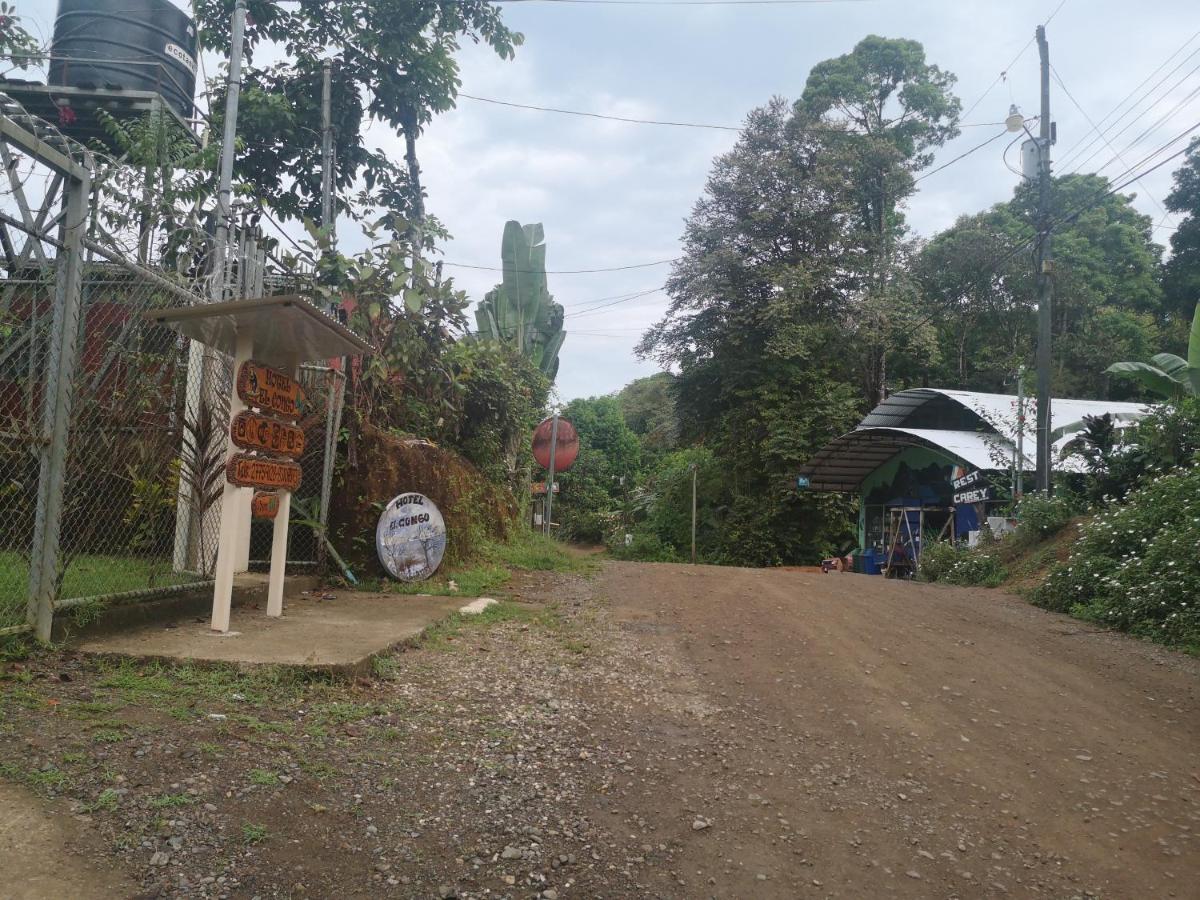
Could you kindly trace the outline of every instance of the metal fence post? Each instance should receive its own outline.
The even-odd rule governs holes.
[[[43,403],[43,421],[38,495],[31,560],[27,617],[39,640],[48,641],[51,635],[54,602],[59,591],[59,563],[66,468],[78,342],[82,287],[83,240],[88,224],[88,199],[91,192],[90,176],[85,175],[66,179],[63,245],[58,260],[52,327],[50,338],[46,388]]]
[[[327,556],[325,538],[328,521],[337,446],[343,410],[345,387],[345,379],[341,372],[330,370],[328,375],[329,385],[327,396],[328,409],[327,414],[319,513],[319,532],[316,537],[316,559],[319,570],[324,571]]]

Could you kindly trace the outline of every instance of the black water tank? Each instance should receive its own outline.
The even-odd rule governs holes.
[[[86,89],[114,89],[157,92],[184,118],[192,117],[196,77],[197,37],[194,23],[183,11],[167,0],[60,0],[53,36],[49,77],[49,84]]]

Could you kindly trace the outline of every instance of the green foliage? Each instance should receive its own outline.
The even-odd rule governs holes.
[[[457,448],[495,484],[506,484],[519,496],[527,490],[523,477],[532,461],[530,435],[542,416],[549,391],[549,380],[529,358],[507,345],[490,342],[459,341],[447,353],[448,367],[460,387],[460,404],[443,421],[442,438]]]
[[[545,406],[550,382],[529,359],[507,345],[456,340],[452,331],[465,329],[466,296],[424,263],[413,269],[402,245],[394,242],[374,246],[352,257],[330,252],[326,235],[315,232],[315,247],[321,252],[322,292],[332,299],[349,294],[355,301],[350,323],[378,349],[376,355],[366,358],[355,388],[349,428],[351,443],[363,422],[399,435],[409,434],[453,447],[475,464],[490,482],[518,492],[530,454],[528,436]]]
[[[849,54],[819,63],[811,69],[799,107],[814,118],[831,115],[848,123],[856,133],[883,139],[892,144],[904,159],[917,157],[922,166],[932,159],[924,154],[958,135],[957,119],[962,103],[951,93],[956,77],[926,62],[923,45],[915,41],[870,35],[859,42]]]
[[[1018,521],[1018,528],[1027,530],[1041,537],[1047,537],[1061,531],[1079,511],[1068,498],[1058,496],[1048,497],[1044,494],[1031,493],[1023,496],[1017,504],[1015,514]]]
[[[627,426],[640,440],[644,456],[652,456],[677,448],[680,426],[675,407],[675,376],[668,372],[659,372],[650,376],[634,380],[619,391],[617,398]]]
[[[153,552],[158,547],[162,536],[173,524],[178,488],[178,461],[174,461],[168,468],[168,477],[164,478],[162,471],[146,472],[143,467],[132,465],[126,467],[130,483],[130,500],[123,517],[123,523],[129,531],[128,548],[136,552]]]
[[[122,120],[99,108],[95,113],[120,161],[107,166],[109,150],[97,158],[106,167],[102,178],[110,186],[108,201],[99,207],[105,226],[113,233],[146,229],[141,239],[144,250],[161,243],[160,263],[167,272],[192,263],[195,253],[205,252],[210,236],[206,230],[207,223],[194,212],[215,193],[220,141],[212,141],[198,149],[194,138],[171,113],[162,110],[149,112],[139,119]]]
[[[1001,561],[986,549],[981,548],[971,549],[956,546],[949,542],[936,542],[927,546],[921,554],[920,575],[923,580],[963,586],[997,587],[1005,580],[1006,572]]]
[[[609,540],[608,548],[611,555],[616,559],[649,562],[681,562],[685,557],[675,547],[664,542],[657,534],[640,529],[632,533],[632,542],[626,545],[623,535],[615,535]]]
[[[22,25],[22,17],[17,15],[15,5],[0,1],[0,54],[7,58],[13,67],[24,70],[40,61],[36,55],[40,49],[38,41]]]
[[[1173,188],[1164,201],[1166,208],[1180,217],[1177,227],[1170,239],[1171,254],[1165,265],[1163,281],[1168,315],[1181,333],[1191,316],[1200,293],[1200,138],[1193,138],[1188,147],[1183,163],[1174,174]]]
[[[268,829],[264,824],[244,823],[241,828],[243,843],[247,845],[253,845],[263,842],[268,836]]]
[[[337,194],[341,211],[363,222],[375,217],[392,235],[423,243],[440,232],[440,227],[423,216],[423,199],[411,144],[436,114],[453,108],[459,82],[459,69],[455,56],[463,41],[487,44],[501,59],[509,59],[524,39],[503,24],[499,6],[482,0],[418,3],[407,0],[366,0],[352,6],[342,3],[281,4],[265,0],[250,0],[247,38],[249,58],[242,74],[243,92],[237,132],[244,149],[237,157],[237,175],[276,213],[286,219],[316,219],[320,206],[321,84],[323,59],[333,58],[332,96]],[[204,47],[227,56],[233,0],[197,0],[192,4]],[[373,119],[404,135],[411,158],[399,166],[383,149],[368,150],[365,132]],[[224,94],[223,79],[215,78],[209,84],[218,129]],[[254,61],[260,50],[280,62],[263,66]]]
[[[1195,550],[1200,544],[1200,468],[1191,467],[1166,474],[1127,496],[1126,502],[1104,510],[1084,526],[1067,562],[1056,567],[1033,595],[1034,602],[1046,608],[1075,615],[1168,644],[1200,645],[1200,557]]]
[[[563,536],[573,541],[602,544],[610,532],[629,519],[628,499],[641,469],[641,448],[637,437],[626,424],[619,401],[613,396],[573,400],[562,411],[562,415],[574,425],[580,437],[580,451],[574,466],[556,478],[562,490],[555,499],[554,516],[562,525]]]
[[[1173,399],[1187,396],[1200,397],[1200,302],[1196,302],[1194,310],[1187,351],[1187,359],[1168,353],[1159,353],[1152,357],[1150,363],[1134,362],[1119,362],[1112,365],[1105,371],[1110,374],[1126,375],[1135,379],[1150,392],[1162,398]]]
[[[1157,280],[1161,248],[1153,242],[1152,221],[1135,210],[1128,194],[1103,195],[1112,186],[1101,176],[1079,174],[1052,179],[1051,206],[1067,213],[1083,210],[1055,228],[1054,396],[1076,397],[1132,396],[1134,388],[1106,377],[1103,371],[1114,359],[1143,356],[1161,342],[1162,295]],[[911,379],[970,390],[1011,391],[1013,374],[1020,364],[1031,365],[1036,333],[1036,287],[1027,255],[1004,252],[1028,242],[1037,200],[1034,188],[1022,185],[1011,200],[974,215],[961,217],[952,227],[931,238],[913,265],[927,314],[937,323],[937,347],[908,374]]]
[[[198,801],[194,796],[182,793],[170,793],[156,796],[150,800],[150,806],[157,809],[169,809],[189,806],[194,804]]]
[[[559,352],[565,340],[563,307],[554,301],[548,290],[545,265],[546,249],[543,226],[539,224],[523,225],[510,219],[505,226],[502,241],[503,280],[481,302],[476,311],[479,335],[484,339],[512,344],[518,352],[527,356],[553,382],[559,365]]]

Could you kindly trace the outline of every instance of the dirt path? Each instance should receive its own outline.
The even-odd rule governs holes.
[[[599,726],[607,741],[625,748],[631,771],[615,784],[610,813],[674,851],[669,869],[650,867],[650,885],[663,896],[776,897],[815,896],[911,896],[1196,897],[1200,872],[1200,667],[1196,661],[1048,614],[996,592],[915,585],[853,575],[610,564],[596,587],[610,601],[626,664],[657,673],[661,695]]]
[[[63,809],[55,810],[23,789],[0,781],[0,874],[0,895],[9,900],[104,900],[135,895],[136,889],[116,871],[112,864],[102,861],[102,846],[87,829],[86,824],[67,815]]]
[[[605,562],[598,574],[524,573],[508,587],[511,600],[471,623],[449,623],[417,646],[379,659],[371,677],[333,681],[281,671],[106,662],[58,650],[0,666],[0,897],[260,898],[389,897],[398,900],[569,900],[575,898],[1033,897],[1197,898],[1200,866],[1200,662],[1048,614],[997,592],[940,588],[858,576]]]

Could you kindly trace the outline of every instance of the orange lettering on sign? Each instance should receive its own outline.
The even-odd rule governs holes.
[[[290,376],[250,359],[243,363],[239,370],[236,384],[238,396],[246,405],[279,415],[290,420],[297,420],[304,410],[306,399],[299,383]]]
[[[277,492],[255,492],[252,502],[252,517],[259,519],[274,519],[278,513],[280,501]]]
[[[299,487],[302,474],[301,466],[289,460],[275,460],[243,454],[236,454],[229,461],[226,468],[226,477],[230,483],[240,487],[256,487],[294,491]]]
[[[240,448],[250,450],[259,450],[298,459],[303,453],[305,445],[305,436],[302,428],[262,415],[244,411],[235,416],[231,424],[231,439]]]

